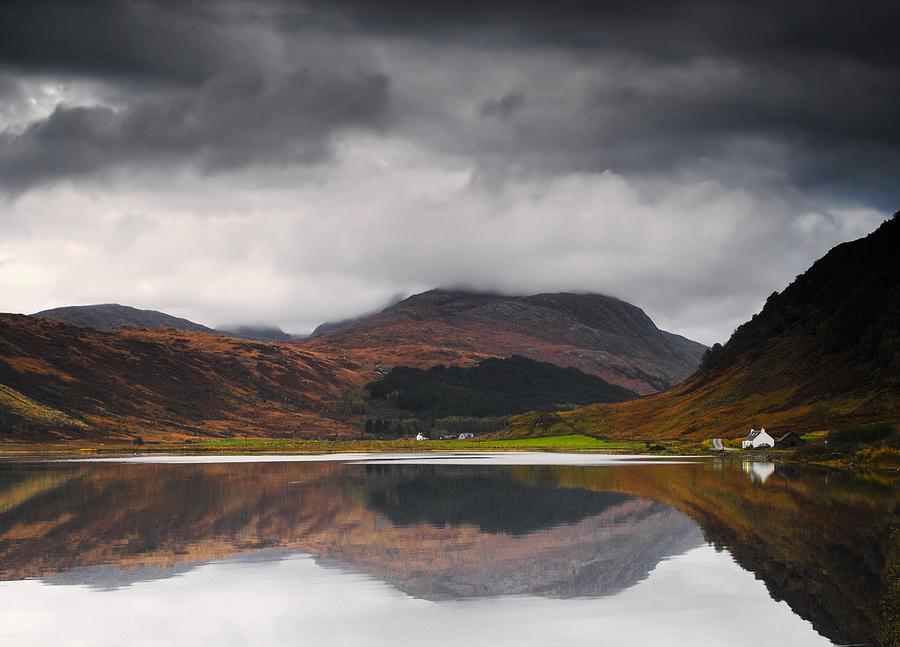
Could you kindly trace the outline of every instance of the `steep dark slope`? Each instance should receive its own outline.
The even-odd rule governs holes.
[[[589,433],[654,438],[740,436],[752,425],[802,432],[879,422],[897,423],[900,415],[900,213],[867,237],[837,246],[779,294],[772,294],[759,314],[737,329],[726,345],[712,347],[706,355],[702,366],[693,376],[670,391],[628,403],[593,407],[562,414],[576,427]],[[525,415],[513,426],[520,431],[528,427]]]
[[[674,385],[695,370],[705,349],[703,345],[658,329],[641,309],[618,299],[594,294],[545,294],[523,297],[445,290],[432,290],[408,298],[376,314],[340,324],[320,327],[315,337],[297,342],[308,348],[345,355],[364,365],[429,367],[437,364],[472,365],[486,358],[518,355],[564,367],[572,366],[638,393],[651,393]]]
[[[704,359],[701,374],[707,380],[734,365],[762,360],[774,352],[794,368],[794,373],[808,378],[801,385],[810,389],[805,395],[825,396],[870,386],[876,389],[900,378],[900,216],[896,216],[866,238],[836,246],[781,293],[772,293],[760,313],[738,328],[725,346],[712,348]],[[819,368],[841,359],[841,369],[827,376],[817,375]]]

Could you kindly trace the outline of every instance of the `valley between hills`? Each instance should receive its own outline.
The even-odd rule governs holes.
[[[48,443],[73,440],[90,443],[227,441],[240,438],[369,440],[475,434],[474,440],[580,436],[610,440],[699,442],[714,437],[734,440],[753,425],[815,437],[856,428],[890,454],[897,443],[896,421],[900,418],[900,269],[900,217],[896,216],[865,238],[837,246],[782,291],[771,295],[759,314],[738,328],[727,343],[710,348],[658,328],[640,308],[618,299],[594,294],[545,294],[523,297],[437,289],[410,297],[376,314],[322,326],[309,338],[274,341],[252,340],[159,313],[109,305],[51,310],[33,316],[0,314],[0,440],[18,443]]]

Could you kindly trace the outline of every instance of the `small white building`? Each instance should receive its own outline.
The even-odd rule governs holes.
[[[741,448],[757,448],[764,447],[775,448],[775,441],[773,437],[766,432],[765,428],[755,430],[751,428],[750,433],[741,440]]]

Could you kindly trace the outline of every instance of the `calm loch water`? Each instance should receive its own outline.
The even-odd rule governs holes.
[[[617,460],[593,456],[519,454],[456,456],[348,456],[325,459],[223,459],[197,463],[187,459],[116,462],[0,463],[0,645],[168,646],[295,645],[762,645],[897,644],[900,618],[900,549],[897,532],[899,480],[894,477],[709,459],[661,461]]]

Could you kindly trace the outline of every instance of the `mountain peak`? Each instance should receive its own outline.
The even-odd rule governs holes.
[[[52,319],[69,323],[76,326],[106,331],[125,326],[133,326],[150,329],[174,329],[199,332],[214,332],[210,328],[183,318],[176,317],[159,311],[140,309],[115,303],[59,307],[38,312],[30,316]]]
[[[376,314],[341,323],[321,325],[308,343],[317,348],[332,348],[362,363],[424,367],[440,363],[470,365],[488,357],[508,357],[515,354],[565,367],[571,366],[642,394],[669,388],[695,370],[705,346],[659,329],[640,308],[614,297],[588,293],[549,293],[521,296],[456,289],[438,288],[408,297]]]
[[[62,321],[79,327],[107,331],[128,326],[153,330],[173,329],[191,332],[213,333],[260,341],[284,342],[293,340],[292,336],[279,328],[265,325],[235,325],[220,329],[214,329],[183,318],[177,317],[155,310],[140,309],[115,303],[58,307],[38,312],[30,316]]]

